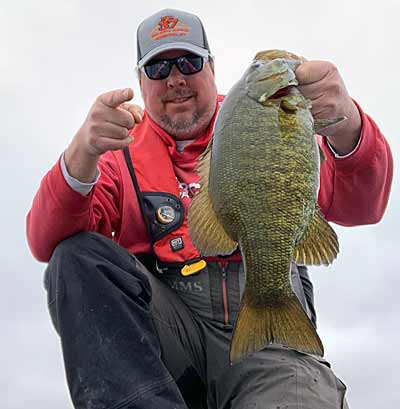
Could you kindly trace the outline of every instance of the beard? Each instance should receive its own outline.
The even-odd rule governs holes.
[[[161,128],[174,138],[179,140],[194,139],[201,135],[208,127],[215,111],[215,105],[211,104],[210,105],[196,110],[190,115],[187,114],[184,107],[183,112],[175,114],[173,118],[167,114],[160,115],[157,122]],[[185,98],[189,97],[193,98],[197,98],[198,92],[187,88],[170,89],[160,100],[165,104],[177,98]]]
[[[170,135],[177,139],[192,139],[205,131],[209,124],[209,120],[205,117],[204,113],[202,114],[197,111],[193,113],[191,118],[185,118],[173,120],[169,116],[165,114],[160,117],[160,126]]]

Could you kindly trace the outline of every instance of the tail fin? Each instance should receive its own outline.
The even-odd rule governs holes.
[[[285,345],[304,352],[323,356],[323,345],[314,327],[308,317],[296,295],[288,296],[287,299],[275,306],[254,306],[254,302],[250,304],[247,290],[245,290],[243,296],[238,317],[235,326],[232,339],[230,353],[230,361],[233,363],[241,360],[251,353],[258,351],[272,343],[277,343]]]

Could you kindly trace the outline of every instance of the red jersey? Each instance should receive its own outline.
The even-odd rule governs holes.
[[[27,235],[30,248],[34,256],[40,261],[48,262],[58,242],[80,231],[96,231],[112,239],[132,253],[137,254],[150,253],[150,247],[146,228],[122,151],[109,152],[102,155],[98,165],[102,176],[89,194],[85,196],[73,190],[64,179],[59,160],[44,177],[33,201],[32,207],[27,216]],[[360,142],[354,153],[346,158],[335,158],[328,146],[324,137],[318,136],[318,141],[328,159],[321,165],[320,178],[320,189],[318,203],[327,220],[346,226],[350,226],[376,223],[382,218],[388,201],[393,173],[393,161],[388,143],[373,120],[359,108],[362,120],[362,129]],[[142,132],[150,126],[155,131],[166,146],[173,165],[181,200],[186,210],[192,196],[198,189],[198,176],[195,170],[197,157],[202,153],[210,140],[212,131],[211,126],[204,135],[185,147],[182,153],[177,152],[175,140],[153,122],[146,114],[142,123],[133,128],[133,133]],[[157,173],[157,163],[149,163],[154,169]]]

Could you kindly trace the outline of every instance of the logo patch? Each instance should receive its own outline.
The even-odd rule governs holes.
[[[183,182],[179,183],[180,197],[181,199],[186,198],[192,197],[199,192],[200,188],[200,184],[195,182],[187,184],[188,183],[181,183]]]
[[[150,35],[153,41],[160,40],[167,37],[180,36],[185,36],[190,32],[190,28],[186,25],[181,22],[176,18],[172,16],[163,16],[160,20],[155,28],[151,31]]]
[[[203,292],[203,286],[202,282],[196,281],[190,281],[184,280],[186,281],[176,280],[168,280],[168,283],[171,288],[177,291],[188,293],[198,293]]]
[[[178,237],[173,239],[170,241],[170,245],[173,252],[180,250],[184,248],[184,245],[182,237]]]

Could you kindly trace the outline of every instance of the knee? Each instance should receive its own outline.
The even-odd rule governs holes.
[[[76,257],[80,255],[97,249],[100,242],[108,240],[105,236],[95,232],[80,232],[65,239],[59,243],[53,252],[51,259],[58,259],[62,258],[66,256],[71,257]]]
[[[59,275],[65,275],[71,272],[79,272],[84,270],[82,263],[88,262],[87,255],[93,248],[98,235],[97,233],[91,232],[80,232],[61,241],[54,250],[47,267],[45,277],[45,283],[47,288],[50,281],[56,282]],[[80,264],[80,268],[76,268],[78,263]]]
[[[79,276],[84,274],[85,277],[92,275],[100,261],[118,259],[115,256],[115,247],[119,247],[115,242],[96,232],[80,232],[61,241],[54,250],[47,269],[47,274],[51,276],[56,275],[60,275],[64,276],[69,275]]]
[[[148,272],[138,268],[140,264],[129,252],[110,239],[102,235],[95,232],[81,232],[60,242],[54,251],[48,266],[47,272],[48,280],[55,281],[61,277],[66,287],[79,285],[80,288],[106,287],[115,286],[127,289],[131,296],[145,294],[150,298],[151,291],[148,276]]]
[[[50,263],[57,263],[58,265],[66,263],[69,265],[75,263],[79,260],[80,265],[84,264],[94,259],[100,259],[111,260],[116,258],[116,254],[119,258],[124,257],[129,257],[129,253],[124,249],[110,239],[101,234],[94,232],[80,232],[65,239],[59,243],[53,252]]]

